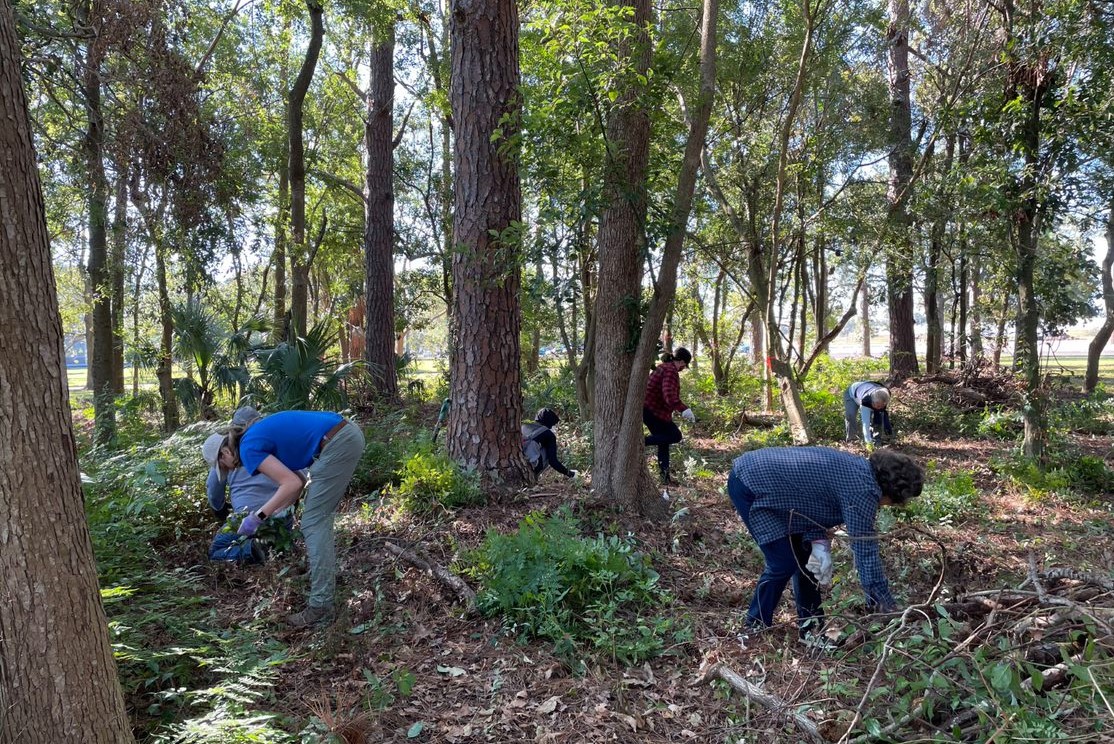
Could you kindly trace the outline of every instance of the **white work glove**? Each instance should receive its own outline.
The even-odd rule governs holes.
[[[814,575],[819,585],[826,587],[831,585],[834,572],[830,548],[831,540],[813,540],[811,544],[812,549],[810,557],[805,568]]]
[[[681,412],[681,417],[690,423],[696,423],[696,418],[691,408],[687,408]]]

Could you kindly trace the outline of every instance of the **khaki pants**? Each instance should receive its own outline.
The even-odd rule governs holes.
[[[310,581],[309,605],[315,607],[329,607],[333,605],[337,570],[336,559],[334,525],[336,511],[364,451],[365,443],[364,435],[357,424],[349,422],[327,443],[309,469],[310,479],[301,517],[301,530],[305,541],[309,563]]]

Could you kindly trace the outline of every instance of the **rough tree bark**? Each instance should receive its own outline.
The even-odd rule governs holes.
[[[365,256],[366,315],[365,320],[365,358],[369,366],[373,388],[378,397],[391,402],[398,398],[397,370],[395,361],[394,244],[393,134],[395,22],[391,19],[382,22],[376,30],[370,62],[371,78],[367,98],[367,119],[365,127],[365,140],[368,152],[366,179],[367,198],[364,240]]]
[[[75,25],[90,36],[81,49],[78,65],[81,75],[81,90],[88,125],[82,143],[82,152],[89,181],[87,192],[88,218],[88,269],[92,298],[92,346],[89,359],[89,382],[94,394],[94,441],[99,444],[107,444],[114,438],[116,429],[113,384],[113,353],[111,273],[108,257],[108,184],[104,164],[105,139],[102,106],[101,64],[104,52],[103,43],[95,29],[100,26],[101,8],[89,0],[84,0],[74,5]]]
[[[1092,393],[1096,388],[1098,381],[1100,356],[1114,331],[1114,199],[1109,206],[1106,235],[1107,249],[1101,265],[1101,276],[1102,296],[1105,308],[1105,320],[1088,347],[1087,364],[1083,387],[1085,393]]]
[[[323,10],[320,0],[307,0],[306,4],[310,14],[311,35],[304,60],[298,76],[289,93],[288,113],[289,169],[291,196],[291,235],[290,252],[292,281],[291,294],[291,330],[294,335],[303,336],[307,329],[310,252],[306,244],[305,185],[306,169],[303,131],[304,101],[314,75],[324,36]]]
[[[891,109],[889,138],[889,158],[890,176],[887,197],[889,204],[888,220],[893,240],[887,263],[890,352],[890,374],[893,379],[899,380],[918,374],[915,340],[913,305],[913,273],[909,229],[911,222],[908,208],[913,172],[913,147],[911,137],[911,113],[908,33],[910,26],[909,0],[889,0],[889,24],[886,38],[888,50],[887,64]]]
[[[513,488],[534,482],[533,472],[523,454],[520,426],[523,411],[520,382],[521,188],[517,166],[521,112],[517,5],[514,0],[453,0],[452,5],[450,100],[454,124],[455,207],[453,233],[456,244],[452,257],[455,316],[458,324],[451,364],[452,407],[448,427],[449,454],[464,466],[478,471],[485,483]]]
[[[808,444],[812,438],[795,375],[787,353],[782,344],[782,337],[778,318],[777,285],[781,241],[780,223],[788,174],[790,140],[794,123],[802,98],[814,41],[814,34],[822,4],[820,0],[813,7],[812,0],[804,0],[801,5],[806,26],[794,84],[778,136],[779,156],[770,234],[770,243],[762,258],[766,296],[759,299],[758,308],[766,331],[767,369],[777,380],[791,436],[795,444]]]
[[[5,330],[0,336],[0,592],[5,608],[0,614],[0,742],[87,742],[91,744],[120,744],[133,741],[112,655],[105,615],[101,604],[90,537],[86,524],[63,358],[63,340],[42,196],[18,57],[19,46],[10,4],[0,4],[0,129],[0,265],[0,320]]]
[[[1044,465],[1047,431],[1045,394],[1042,388],[1038,336],[1040,309],[1035,286],[1035,271],[1042,215],[1037,179],[1040,164],[1041,112],[1050,77],[1043,68],[1047,60],[1020,60],[1013,36],[1015,6],[1012,0],[1005,0],[1001,6],[1006,28],[1004,45],[1010,77],[1005,94],[1005,105],[1021,100],[1023,116],[1016,130],[1016,140],[1012,143],[1025,164],[1015,176],[1010,188],[1016,207],[1011,212],[1011,235],[1015,256],[1014,275],[1018,290],[1017,334],[1015,349],[1015,366],[1019,369],[1026,388],[1022,416],[1024,427],[1023,449],[1024,455]]]
[[[638,88],[632,85],[620,92],[618,111],[607,128],[612,152],[607,185],[608,205],[600,226],[600,266],[596,319],[596,392],[594,405],[596,445],[594,454],[593,485],[598,494],[653,520],[667,517],[669,504],[660,498],[645,464],[642,416],[646,380],[661,329],[675,296],[678,265],[715,92],[717,0],[703,1],[700,59],[700,90],[692,114],[658,278],[647,316],[635,343],[630,330],[639,327],[639,305],[645,214],[645,193],[650,127],[648,112],[637,102]],[[633,62],[634,69],[644,74],[650,63],[651,51],[646,31],[651,20],[650,4],[644,0],[632,2],[634,29],[624,55]],[[619,286],[607,287],[611,277]]]

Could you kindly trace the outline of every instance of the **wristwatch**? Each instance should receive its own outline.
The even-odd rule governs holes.
[[[256,515],[260,520],[264,520],[268,519],[268,515],[264,512],[262,508],[256,513]]]

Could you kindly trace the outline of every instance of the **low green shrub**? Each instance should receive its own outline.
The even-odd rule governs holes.
[[[682,632],[673,619],[663,616],[660,609],[669,601],[647,556],[637,553],[630,541],[614,536],[580,537],[578,524],[566,508],[550,517],[538,512],[528,515],[513,534],[489,532],[480,548],[465,555],[466,571],[483,586],[477,597],[477,606],[487,616],[502,616],[506,628],[526,639],[541,638],[554,642],[557,654],[575,668],[584,654],[602,655],[630,666],[662,653],[667,633]]]
[[[1005,476],[1016,485],[1026,490],[1029,496],[1038,499],[1072,490],[1082,493],[1104,495],[1114,491],[1114,473],[1100,457],[1080,454],[1077,447],[1057,437],[1049,446],[1047,464],[1043,469],[1033,460],[1025,457],[1019,450],[1008,455],[991,461],[991,467],[997,472]]]
[[[1001,409],[988,407],[981,416],[976,427],[976,432],[980,437],[1003,440],[1016,440],[1023,432],[1023,424],[1020,410]]]
[[[1055,429],[1085,434],[1104,435],[1114,432],[1114,399],[1103,392],[1097,392],[1086,398],[1053,406],[1049,412],[1050,425]]]
[[[929,461],[926,466],[925,486],[921,496],[908,502],[903,508],[896,510],[895,514],[904,519],[911,519],[929,523],[948,524],[956,524],[977,516],[976,512],[980,510],[979,494],[972,473],[968,471],[943,471],[935,461]]]
[[[401,510],[408,513],[427,514],[439,508],[454,508],[483,504],[484,496],[477,474],[464,470],[444,453],[427,448],[420,448],[406,459],[397,472],[397,484],[391,487],[390,492]]]
[[[557,412],[563,421],[567,421],[579,412],[576,389],[575,371],[562,364],[558,369],[543,368],[533,375],[524,380],[523,389],[524,418],[531,420],[540,408],[547,407]]]

